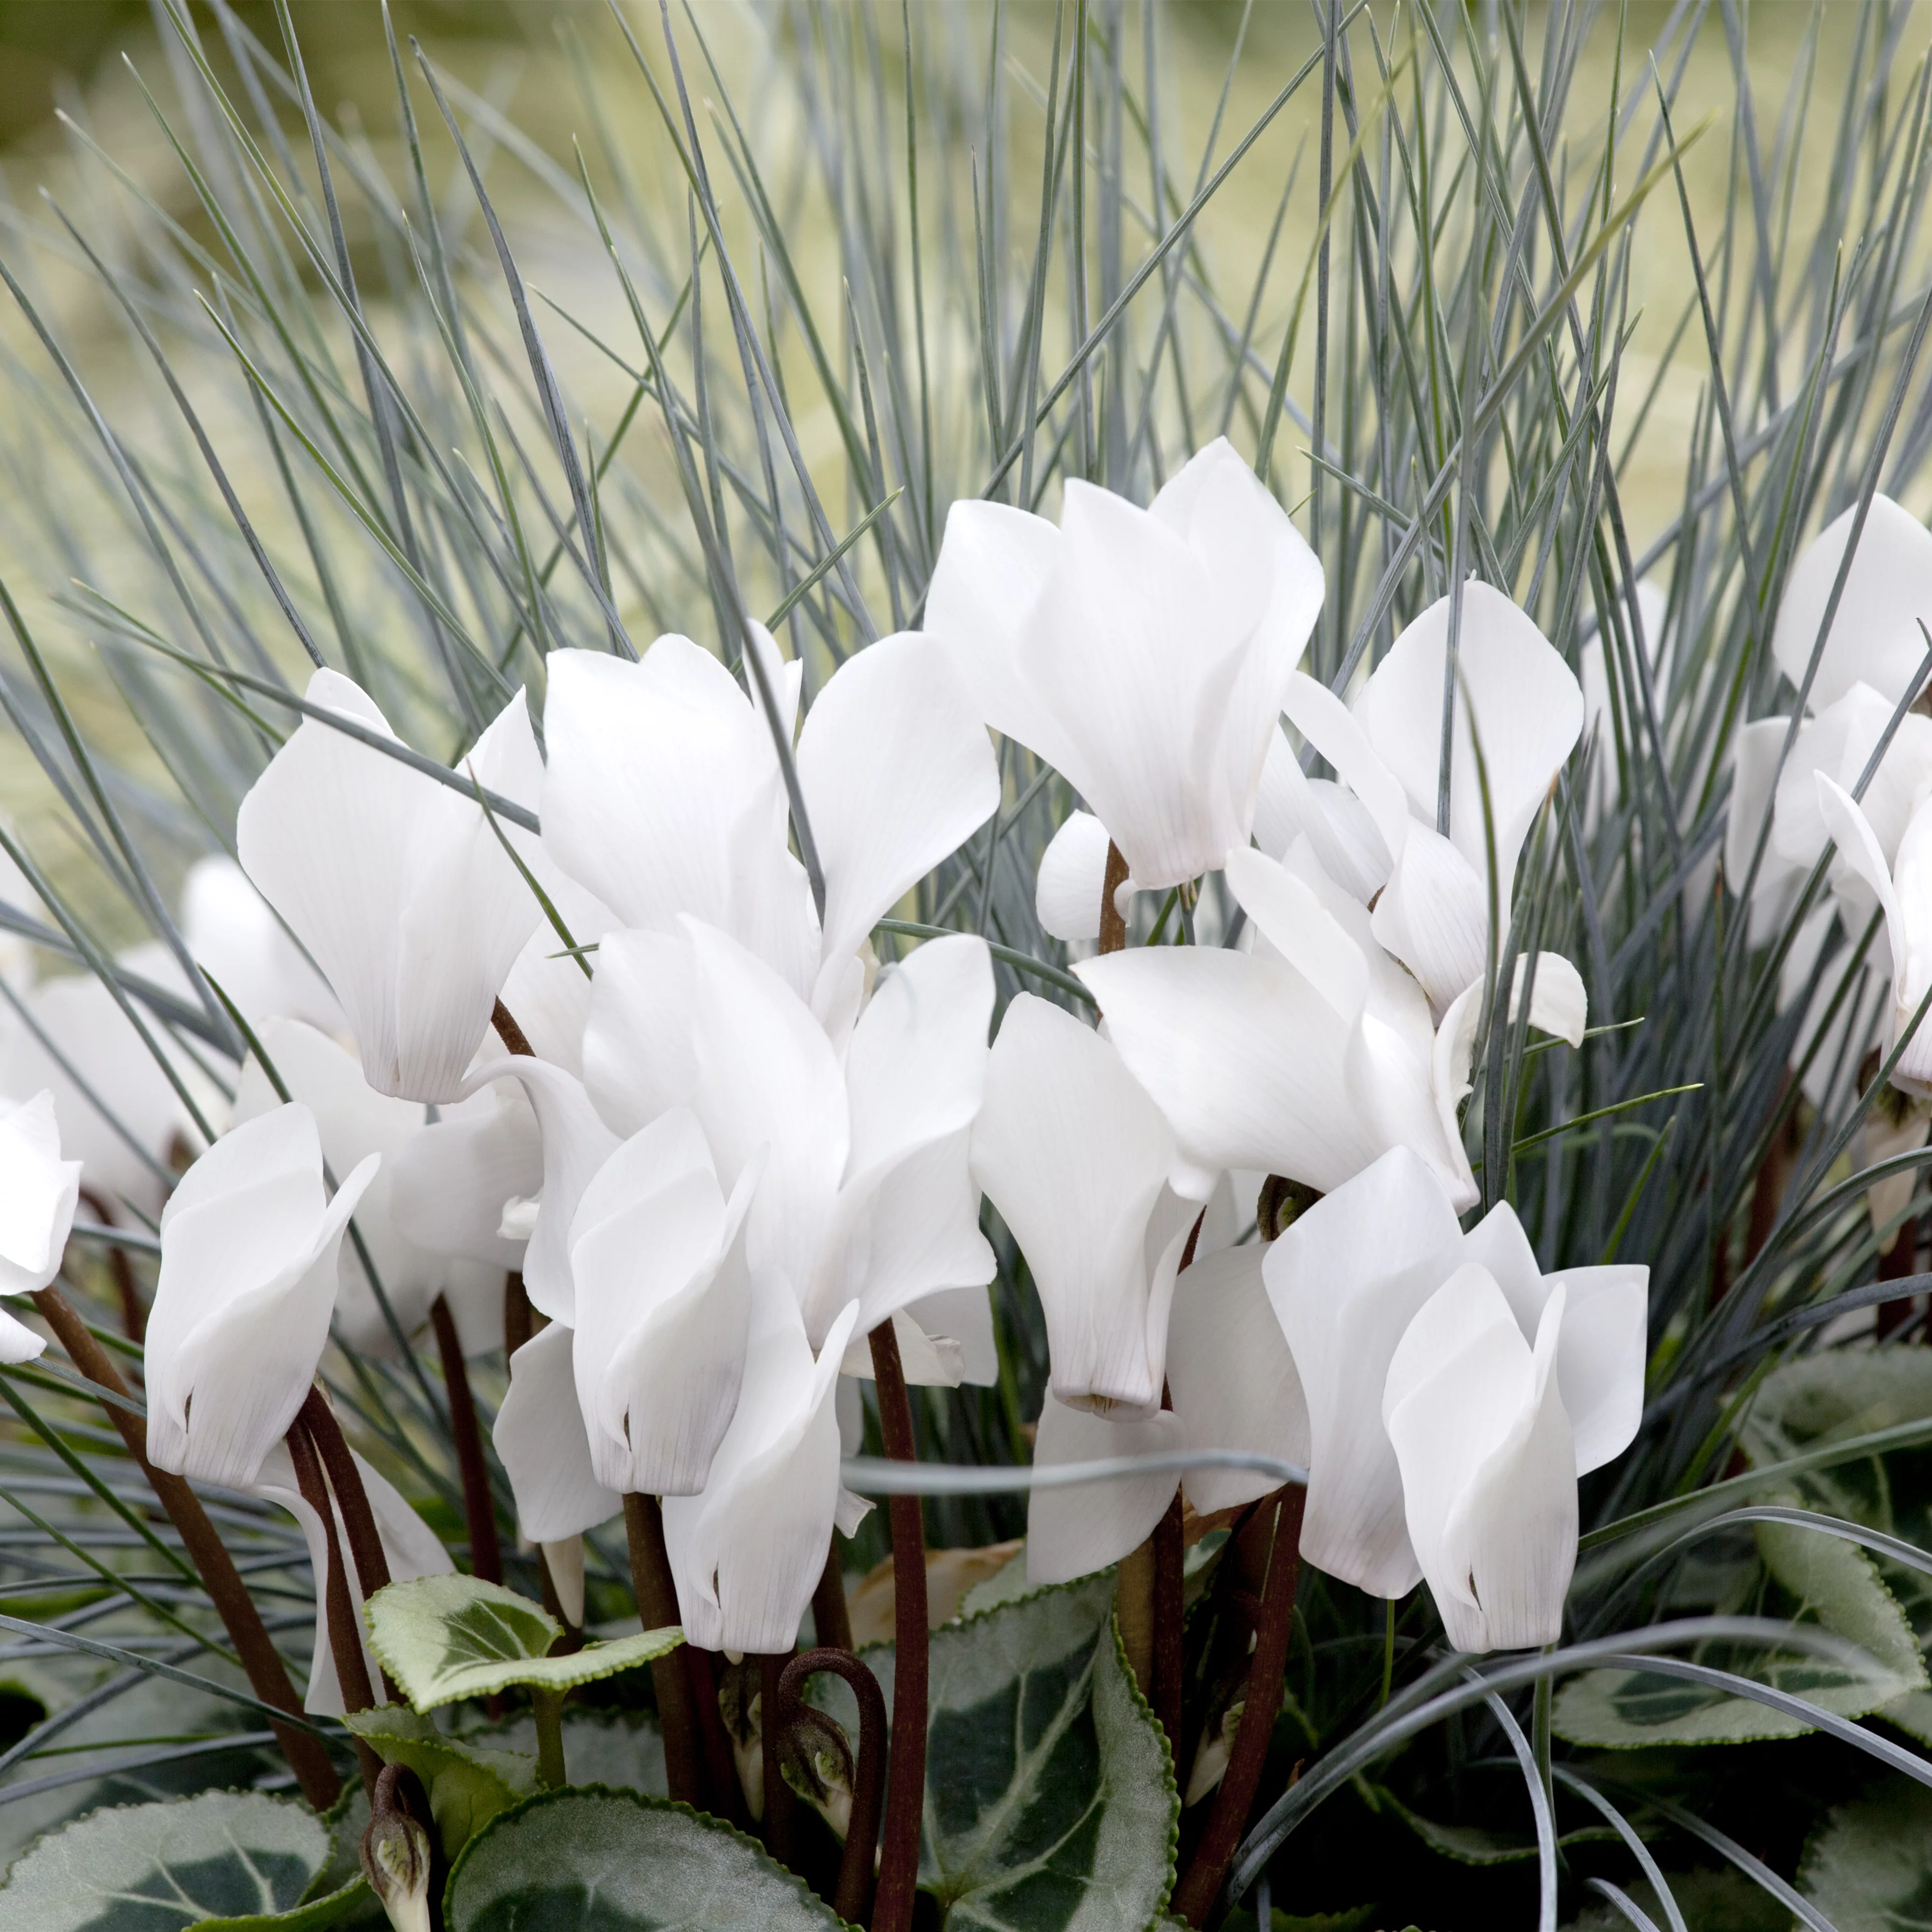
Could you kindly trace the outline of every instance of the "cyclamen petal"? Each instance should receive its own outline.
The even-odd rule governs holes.
[[[79,1160],[63,1160],[53,1094],[45,1089],[25,1102],[11,1106],[0,1100],[0,1294],[28,1294],[46,1286],[59,1270],[78,1202],[82,1164]]]
[[[607,1521],[622,1509],[622,1495],[600,1480],[593,1467],[572,1371],[574,1332],[567,1324],[554,1322],[513,1353],[509,1363],[510,1385],[498,1412],[492,1438],[515,1498],[520,1534],[529,1541],[542,1544],[564,1540]]]
[[[148,1455],[158,1468],[232,1487],[248,1488],[306,1397],[326,1342],[336,1294],[337,1254],[350,1215],[376,1172],[381,1156],[372,1154],[344,1178],[332,1201],[324,1201],[322,1150],[314,1114],[295,1102],[235,1128],[184,1175],[161,1217],[162,1263],[146,1336]]]
[[[236,824],[237,850],[245,872],[324,971],[354,1030],[370,1084],[382,1094],[437,1103],[459,1097],[464,1072],[485,1036],[496,998],[540,914],[537,903],[478,804],[319,719],[307,718],[242,800]],[[533,799],[541,766],[520,690],[458,766],[467,777],[524,803]],[[309,701],[392,737],[387,721],[364,692],[339,673],[317,670],[307,688]]]
[[[1036,878],[1036,910],[1043,931],[1064,942],[1093,941],[1099,936],[1106,874],[1111,842],[1106,827],[1090,813],[1076,811],[1060,825],[1042,856]],[[1116,908],[1124,916],[1134,888],[1130,880],[1116,893]]]
[[[1167,1471],[1120,1477],[1077,1486],[1034,1488],[1029,1495],[1026,1547],[1028,1582],[1037,1586],[1067,1582],[1118,1562],[1146,1540],[1166,1510],[1180,1479],[1176,1472]],[[1113,1418],[1064,1406],[1048,1393],[1040,1418],[1034,1456],[1036,1467],[1180,1451],[1190,1446],[1182,1417],[1171,1410]]]
[[[988,722],[1060,770],[1104,824],[1142,888],[1175,886],[1218,866],[1228,849],[1248,842],[1265,760],[1287,681],[1301,655],[1324,594],[1321,566],[1282,511],[1224,439],[1198,453],[1146,510],[1077,480],[1065,490],[1060,529],[992,505],[956,505],[928,598],[926,626],[952,655]]]

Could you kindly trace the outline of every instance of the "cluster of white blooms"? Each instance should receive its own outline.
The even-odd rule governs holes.
[[[695,1644],[764,1654],[790,1646],[832,1538],[864,1509],[839,1481],[874,1330],[889,1323],[910,1382],[995,1380],[982,1196],[1013,1237],[1046,1316],[1052,1378],[1036,1443],[1040,1462],[1222,1449],[1307,1470],[1306,1557],[1362,1588],[1395,1597],[1426,1577],[1452,1640],[1472,1650],[1556,1640],[1576,1546],[1578,1478],[1622,1451],[1640,1421],[1647,1271],[1618,1265],[1546,1274],[1507,1204],[1462,1229],[1479,1197],[1459,1120],[1486,999],[1505,976],[1528,1024],[1580,1044],[1585,988],[1560,954],[1501,958],[1521,855],[1561,771],[1605,713],[1601,647],[1580,677],[1508,596],[1474,580],[1419,615],[1342,695],[1300,669],[1324,593],[1321,566],[1246,464],[1217,442],[1142,508],[1074,482],[1056,524],[995,503],[954,506],[920,630],[854,652],[799,718],[803,672],[758,627],[740,668],[674,634],[633,660],[580,650],[550,654],[538,729],[518,690],[443,782],[369,742],[392,729],[369,694],[333,670],[314,674],[302,722],[242,804],[236,850],[194,875],[183,929],[260,1040],[218,1138],[166,1198],[148,1353],[149,1452],[157,1465],[300,1502],[280,1445],[334,1326],[358,1349],[392,1348],[442,1306],[471,1354],[502,1346],[505,1273],[519,1270],[541,1325],[514,1352],[494,1436],[526,1536],[559,1556],[633,1495],[658,1497],[682,1625]],[[1777,634],[1778,659],[1813,707],[1772,800],[1782,720],[1746,730],[1726,867],[1735,886],[1770,814],[1752,914],[1764,919],[1834,840],[1838,898],[1889,919],[1893,1009],[1909,1018],[1932,976],[1914,870],[1932,844],[1932,723],[1906,715],[1858,802],[1851,796],[1925,655],[1898,614],[1931,602],[1932,536],[1879,499],[1820,663],[1810,664],[1846,532],[1835,524],[1799,563]],[[882,968],[875,926],[1000,807],[995,732],[1031,750],[1084,800],[1047,848],[1037,884],[1041,925],[1072,945],[1100,1022],[1023,992],[1000,1018],[989,948],[973,934],[928,938]],[[82,1163],[103,1197],[162,1206],[155,1179],[194,1138],[169,1105],[142,1148],[102,1144],[62,1064],[42,1100],[0,1118],[24,1180],[0,1211],[0,1293],[40,1285],[57,1265]],[[1035,1492],[1027,1564],[1040,1581],[1078,1576],[1125,1556],[1183,1492],[1202,1514],[1255,1500],[1279,1475],[1204,1466]],[[1120,946],[1136,892],[1196,889],[1219,873],[1238,935]],[[394,1575],[447,1564],[399,1497],[370,1477]],[[1246,1238],[1247,1204],[1270,1175],[1312,1200],[1276,1240]],[[62,981],[22,996],[57,1045]],[[1908,1052],[1900,1084],[1932,1079]]]

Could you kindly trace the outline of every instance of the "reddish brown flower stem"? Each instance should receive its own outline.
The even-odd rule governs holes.
[[[850,1652],[854,1648],[848,1603],[844,1590],[842,1563],[836,1530],[829,1546],[826,1566],[812,1599],[814,1626],[818,1645]]]
[[[895,1604],[894,1702],[884,1823],[872,1932],[910,1932],[920,1856],[926,1776],[928,1689],[928,1612],[922,1505],[916,1495],[890,1498],[888,1506],[892,1550]],[[870,1339],[884,1451],[892,1460],[910,1462],[916,1460],[910,1406],[896,1337],[890,1319],[872,1330]]]
[[[502,1582],[501,1553],[486,1462],[460,1337],[446,1297],[439,1294],[430,1306],[431,1318],[442,1365],[451,1417],[452,1433],[461,1480],[473,1575],[487,1582]]]
[[[361,1642],[359,1619],[350,1584],[322,1463],[303,1420],[298,1416],[286,1436],[301,1495],[321,1521],[326,1551],[325,1574],[322,1580],[332,1653],[345,1709],[352,1713],[370,1708],[375,1700]],[[365,1789],[373,1796],[382,1763],[370,1747],[359,1738],[354,1741]]]
[[[1098,950],[1103,954],[1124,950],[1127,942],[1125,918],[1116,910],[1116,892],[1128,878],[1128,863],[1117,844],[1110,842],[1103,880],[1100,920]]]
[[[1281,1699],[1299,1568],[1299,1539],[1306,1492],[1292,1484],[1276,1492],[1279,1508],[1242,1711],[1223,1778],[1214,1797],[1209,1818],[1188,1870],[1176,1888],[1170,1909],[1175,1916],[1196,1927],[1203,1926],[1216,1904],[1254,1802]]]
[[[302,1704],[230,1555],[197,1497],[184,1478],[156,1469],[147,1460],[144,1422],[134,1412],[110,1402],[102,1405],[182,1540],[188,1557],[202,1580],[249,1680],[253,1694],[261,1702],[300,1718]],[[112,1360],[57,1286],[37,1292],[32,1298],[81,1376],[124,1398],[129,1388]],[[305,1798],[317,1810],[326,1810],[340,1795],[340,1780],[320,1738],[307,1730],[275,1724],[273,1728]]]
[[[509,1053],[514,1056],[532,1058],[538,1057],[524,1033],[500,998],[494,1001],[491,1023]]]
[[[760,1743],[764,1802],[764,1834],[766,1850],[782,1864],[796,1870],[799,1860],[797,1797],[782,1774],[781,1745],[784,1729],[780,1686],[783,1673],[794,1653],[760,1654],[758,1659],[760,1690]]]
[[[850,1925],[867,1924],[872,1904],[874,1857],[878,1838],[886,1760],[886,1720],[882,1692],[871,1670],[849,1650],[822,1646],[794,1657],[779,1678],[776,1701],[781,1733],[794,1721],[806,1679],[820,1670],[838,1674],[851,1689],[859,1706],[860,1729],[853,1778],[853,1799],[834,1904],[836,1912]]]
[[[747,1832],[752,1828],[748,1807],[739,1779],[733,1748],[722,1720],[717,1670],[718,1654],[686,1643],[682,1650],[688,1688],[696,1713],[698,1735],[704,1771],[712,1793],[709,1809]]]
[[[1184,1632],[1185,1612],[1184,1530],[1181,1497],[1178,1488],[1153,1535],[1154,1574],[1153,1687],[1149,1702],[1168,1740],[1178,1768],[1181,1748],[1182,1702],[1185,1673]]]
[[[319,1387],[312,1385],[298,1417],[315,1448],[341,1515],[359,1600],[364,1602],[391,1581],[387,1558],[362,1474],[334,1414]],[[400,1691],[385,1671],[382,1686],[386,1702],[402,1702]]]
[[[691,1676],[680,1652],[675,1650],[652,1660],[650,1666],[665,1750],[668,1794],[674,1800],[706,1809],[706,1793],[698,1743],[698,1715]],[[643,1629],[659,1629],[679,1622],[679,1610],[664,1545],[660,1506],[656,1497],[628,1493],[623,1498],[633,1587]]]

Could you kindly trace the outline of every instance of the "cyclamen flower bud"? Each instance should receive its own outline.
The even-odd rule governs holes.
[[[364,1835],[360,1852],[362,1868],[395,1932],[430,1932],[431,1921],[429,1898],[432,1850],[427,1831],[399,1803],[403,1780],[412,1776],[404,1766],[386,1766],[376,1781],[371,1821]]]

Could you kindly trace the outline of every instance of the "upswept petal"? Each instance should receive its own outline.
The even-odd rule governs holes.
[[[415,1246],[437,1256],[460,1256],[507,1270],[522,1268],[526,1242],[505,1238],[500,1231],[507,1203],[538,1196],[543,1182],[542,1142],[536,1118],[521,1088],[500,1082],[410,1136],[386,1163],[388,1213],[399,1234]]]
[[[802,1296],[808,1283],[798,1276],[810,1268],[830,1226],[838,1183],[846,1166],[851,1138],[844,1078],[830,1041],[807,1006],[772,970],[723,933],[688,919],[683,927],[693,957],[693,1046],[699,1074],[691,1103],[706,1133],[721,1186],[734,1189],[754,1154],[768,1150],[747,1229],[747,1261],[754,1274],[769,1268],[783,1271],[795,1296]]]
[[[1302,878],[1253,848],[1232,849],[1225,857],[1226,876],[1231,890],[1276,953],[1315,989],[1342,1026],[1352,1025],[1364,1010],[1369,992],[1370,959],[1354,938],[1322,902],[1318,890]]]
[[[1323,870],[1358,902],[1366,906],[1387,884],[1393,863],[1384,839],[1369,809],[1355,794],[1330,781],[1308,779],[1284,734],[1277,727],[1264,764],[1254,814],[1254,838],[1258,847],[1271,858],[1283,859],[1300,838],[1306,837]],[[1406,824],[1407,808],[1396,788]]]
[[[12,1316],[0,1309],[0,1365],[13,1366],[34,1359],[45,1352],[46,1340]]]
[[[1174,1408],[1187,1428],[1190,1448],[1249,1451],[1308,1467],[1311,1444],[1308,1410],[1299,1375],[1264,1285],[1264,1246],[1252,1242],[1198,1258],[1177,1281],[1169,1321],[1166,1374]],[[1247,1470],[1201,1468],[1186,1471],[1181,1480],[1189,1503],[1202,1515],[1252,1502],[1280,1486],[1276,1477]]]
[[[1180,1478],[1168,1470],[1059,1487],[1035,1488],[1029,1496],[1025,1549],[1028,1582],[1037,1586],[1064,1582],[1115,1563],[1147,1539],[1165,1514]],[[1034,1466],[1040,1468],[1123,1456],[1178,1453],[1190,1446],[1183,1418],[1178,1412],[1159,1410],[1114,1419],[1066,1406],[1049,1394],[1045,1398],[1034,1447]]]
[[[1174,1163],[1174,1137],[1154,1102],[1137,1085],[1113,1046],[1070,1015],[1034,995],[1019,994],[1009,1006],[986,1070],[985,1101],[973,1132],[973,1172],[1024,1253],[1046,1316],[1054,1391],[1061,1402],[1096,1407],[1150,1408],[1160,1401],[1166,1334],[1149,1330],[1152,1294],[1144,1237]]]
[[[1250,1168],[1282,1174],[1327,1192],[1364,1168],[1386,1148],[1380,1122],[1352,1076],[1352,1033],[1308,980],[1285,962],[1214,947],[1132,948],[1081,963],[1075,970],[1100,1002],[1111,1039],[1130,1072],[1171,1124],[1181,1152],[1200,1169]]]
[[[346,1022],[339,1002],[238,863],[224,854],[196,861],[183,881],[180,925],[190,952],[253,1024],[277,1015],[304,1020],[328,1033],[340,1031]]]
[[[768,726],[722,663],[690,639],[673,633],[658,638],[635,663],[586,649],[550,652],[544,723],[549,758],[541,796],[544,843],[559,865],[629,926],[665,929],[684,911],[728,928],[732,922],[731,828],[755,802],[766,812],[775,846],[784,847],[783,796],[766,796],[777,772]]]
[[[338,1250],[349,1217],[380,1162],[372,1154],[344,1179],[332,1202],[323,1203],[320,1141],[310,1110],[293,1102],[233,1130],[184,1175],[161,1218],[163,1259],[147,1334],[148,1454],[158,1467],[237,1488],[253,1483],[264,1455],[283,1436],[308,1392],[325,1345],[336,1297]]]
[[[1432,1007],[1441,1012],[1466,988],[1483,977],[1488,955],[1490,926],[1489,897],[1484,878],[1454,845],[1427,826],[1414,824],[1372,916],[1372,928],[1377,941],[1408,966],[1429,996]]]
[[[750,1285],[735,1247],[757,1175],[748,1172],[729,1204],[720,1190],[700,1127],[687,1108],[671,1111],[620,1147],[586,1189],[572,1229],[571,1257],[577,1292],[576,1388],[596,1477],[611,1490],[688,1496],[700,1492],[738,1401],[747,1344]]]
[[[619,1138],[601,1120],[580,1083],[560,1068],[531,1057],[508,1055],[478,1064],[468,1083],[473,1094],[501,1078],[519,1081],[537,1118],[542,1142],[543,1190],[526,1247],[523,1268],[526,1290],[533,1306],[553,1320],[574,1324],[574,1288],[568,1255],[571,1227],[585,1189],[619,1145]]]
[[[1648,1268],[1637,1264],[1609,1264],[1566,1270],[1545,1278],[1550,1293],[1560,1288],[1566,1298],[1555,1366],[1562,1402],[1573,1436],[1576,1474],[1580,1477],[1615,1459],[1634,1440],[1642,1418],[1647,1351]]]
[[[820,1573],[841,1502],[839,1429],[832,1394],[857,1312],[856,1304],[840,1312],[815,1362],[790,1289],[780,1279],[754,1276],[750,1336],[740,1400],[701,1496],[666,1499],[664,1531],[687,1640],[702,1647],[766,1654],[790,1650]]]
[[[0,1099],[0,1294],[28,1294],[46,1286],[58,1271],[77,1204],[82,1162],[63,1160],[52,1091],[45,1088],[22,1104],[12,1105]]]
[[[1402,779],[1388,765],[1370,740],[1361,720],[1326,686],[1304,673],[1297,672],[1288,682],[1282,709],[1292,722],[1354,793],[1368,813],[1389,854],[1391,864],[1399,857],[1414,818]]]
[[[1895,892],[1904,930],[1903,938],[1904,967],[1893,983],[1893,1042],[1904,1036],[1932,983],[1932,802],[1917,811],[1900,840],[1894,872]],[[1908,1092],[1932,1093],[1932,1015],[1920,1021],[1892,1073],[1892,1084]]]
[[[1064,493],[1060,554],[1030,621],[1023,647],[1028,678],[1058,718],[1081,719],[1078,736],[1060,768],[1108,827],[1143,887],[1160,889],[1180,884],[1214,868],[1231,846],[1246,842],[1265,740],[1262,738],[1248,782],[1250,822],[1238,824],[1200,776],[1220,762],[1228,710],[1251,636],[1270,601],[1273,562],[1265,553],[1218,557],[1215,572],[1171,526],[1110,492],[1076,481]]]
[[[1874,831],[1856,801],[1827,773],[1820,771],[1816,778],[1817,802],[1826,828],[1844,862],[1870,890],[1885,915],[1891,952],[1895,1006],[1901,1003],[1908,971],[1906,928],[1890,868]]]
[[[1065,943],[1097,940],[1110,838],[1105,826],[1090,813],[1076,810],[1061,824],[1042,856],[1036,879],[1036,910],[1043,931]],[[1124,917],[1133,888],[1130,880],[1116,893],[1116,905]]]
[[[698,1084],[698,1068],[693,1038],[696,997],[691,949],[681,932],[664,933],[626,929],[612,932],[601,941],[581,1048],[586,1091],[607,1124],[620,1136],[634,1132],[670,1107],[688,1103]]]
[[[1244,838],[1254,816],[1257,791],[1288,681],[1303,656],[1326,593],[1322,565],[1282,507],[1226,437],[1205,445],[1156,494],[1149,512],[1178,531],[1215,578],[1250,569],[1250,558],[1265,556],[1271,565],[1268,603],[1250,634],[1223,713],[1220,755],[1209,767],[1223,794],[1222,809]]]
[[[406,1581],[430,1575],[449,1574],[454,1567],[439,1538],[388,1481],[352,1449],[392,1581]],[[278,1441],[268,1453],[250,1492],[279,1504],[296,1518],[308,1544],[312,1568],[319,1579],[326,1573],[326,1546],[321,1519],[300,1494],[292,1460],[284,1444]],[[346,1708],[336,1672],[328,1624],[326,1590],[316,1591],[316,1623],[310,1677],[302,1708],[311,1715],[340,1717]],[[338,1544],[352,1568],[353,1561],[339,1506],[332,1502]],[[366,1669],[372,1682],[380,1683],[380,1672],[364,1631],[359,1631]]]
[[[584,962],[562,952],[563,943],[548,917],[544,916],[518,953],[500,995],[536,1054],[581,1078],[581,1045],[593,983]],[[561,871],[539,844],[526,854],[526,860],[578,947],[599,944],[603,940],[618,924],[616,916],[602,902]]]
[[[943,646],[924,634],[905,632],[882,638],[848,660],[825,685],[798,736],[797,772],[824,872],[826,891],[818,1007],[826,982],[866,942],[873,926],[918,880],[952,852],[998,809],[1001,791],[998,761],[980,716]]]
[[[1310,1479],[1302,1538],[1303,1554],[1324,1569],[1374,1594],[1397,1597],[1412,1588],[1421,1574],[1404,1520],[1402,1474],[1381,1418],[1382,1393],[1390,1360],[1411,1320],[1454,1268],[1462,1238],[1455,1213],[1438,1180],[1412,1151],[1394,1149],[1299,1216],[1268,1250],[1263,1277],[1300,1378],[1308,1406]]]
[[[1488,831],[1475,753],[1479,736],[1493,826],[1502,917],[1507,921],[1517,855],[1531,824],[1582,730],[1583,701],[1578,680],[1532,620],[1502,592],[1473,579],[1463,586],[1452,757],[1450,838],[1480,878],[1487,877]],[[1353,710],[1374,751],[1403,784],[1414,818],[1431,827],[1436,820],[1450,598],[1443,598],[1424,612],[1396,639],[1358,698]]]
[[[952,503],[927,594],[924,628],[950,656],[981,717],[992,729],[1031,748],[1046,761],[1063,771],[1068,748],[1060,726],[1031,685],[1026,668],[1025,637],[1030,616],[1046,585],[1062,544],[1060,531],[1051,521],[1006,505],[964,499]]]
[[[492,1438],[515,1498],[520,1534],[529,1542],[548,1543],[574,1536],[607,1521],[622,1508],[621,1495],[598,1482],[592,1461],[572,1372],[573,1330],[565,1323],[552,1322],[511,1355],[509,1387],[498,1412]]]
[[[1932,536],[1907,511],[1883,494],[1875,494],[1808,698],[1814,712],[1830,706],[1856,682],[1864,682],[1894,704],[1913,680],[1927,650],[1918,620],[1932,609]],[[1780,669],[1796,688],[1802,686],[1856,516],[1855,506],[1834,518],[1799,556],[1791,568],[1774,627],[1772,651]]]

